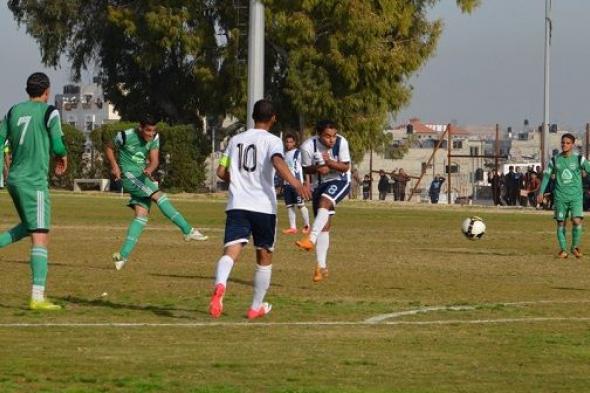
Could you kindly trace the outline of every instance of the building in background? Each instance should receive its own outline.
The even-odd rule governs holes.
[[[57,94],[55,98],[55,104],[59,111],[62,121],[73,126],[82,132],[86,139],[85,146],[88,151],[91,147],[90,134],[92,130],[104,124],[120,120],[120,117],[114,109],[113,105],[105,101],[102,89],[95,78],[92,84],[86,85],[77,85],[73,84],[65,85],[62,94]]]

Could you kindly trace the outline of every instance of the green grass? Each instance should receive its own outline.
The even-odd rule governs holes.
[[[188,220],[211,236],[208,242],[185,243],[178,231],[155,209],[129,264],[120,272],[115,272],[109,257],[119,247],[131,217],[125,197],[60,193],[53,196],[53,220],[48,287],[50,297],[66,307],[59,313],[30,312],[26,308],[30,289],[29,246],[28,240],[0,250],[0,324],[166,323],[160,326],[0,326],[0,392],[169,392],[222,393],[261,392],[279,393],[436,392],[582,392],[590,386],[590,321],[574,318],[589,317],[590,259],[558,261],[551,214],[507,210],[347,202],[338,208],[331,239],[329,280],[316,285],[311,281],[315,255],[294,250],[294,237],[279,236],[273,267],[273,281],[267,298],[275,310],[260,323],[247,323],[244,316],[251,299],[251,283],[254,267],[252,247],[248,247],[232,272],[220,325],[212,325],[207,310],[216,263],[221,251],[224,220],[224,201],[218,198],[178,197],[173,200]],[[461,221],[471,213],[484,217],[489,230],[481,241],[467,241],[459,231]],[[365,324],[365,320],[378,315],[436,306],[469,306],[464,312],[447,309],[387,319],[405,324]],[[8,229],[17,220],[6,192],[0,193],[0,230]],[[500,319],[508,322],[475,324],[471,321]],[[281,205],[279,227],[283,227],[287,217]],[[534,321],[529,318],[563,318]]]

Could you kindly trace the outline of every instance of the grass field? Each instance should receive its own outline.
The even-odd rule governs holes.
[[[509,210],[345,202],[338,210],[331,239],[329,280],[316,285],[311,281],[315,255],[296,251],[293,238],[280,234],[274,261],[272,285],[267,298],[275,308],[265,319],[248,323],[244,317],[251,300],[251,280],[254,272],[253,251],[250,246],[232,272],[225,303],[225,316],[214,322],[206,314],[216,262],[221,252],[224,218],[224,200],[202,198],[175,198],[174,203],[194,225],[204,228],[211,238],[208,242],[185,243],[178,231],[156,209],[127,267],[115,272],[109,257],[122,243],[132,212],[125,208],[126,199],[115,196],[56,194],[53,198],[53,220],[48,287],[49,296],[66,307],[58,313],[31,312],[26,309],[30,291],[29,244],[27,240],[0,250],[0,392],[347,392],[577,392],[590,391],[590,258],[556,260],[556,243],[550,214]],[[459,231],[461,220],[474,213],[483,216],[489,230],[481,241],[467,241]],[[0,229],[5,230],[17,221],[10,201],[5,192],[0,194]],[[287,216],[281,207],[279,227],[283,228]]]

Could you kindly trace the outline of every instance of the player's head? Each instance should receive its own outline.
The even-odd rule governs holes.
[[[272,103],[266,99],[261,99],[255,103],[253,110],[252,117],[255,123],[259,124],[259,127],[264,127],[265,129],[269,129],[276,123],[277,119],[277,114]]]
[[[49,78],[45,73],[37,72],[32,74],[27,78],[26,85],[26,91],[30,98],[39,98],[46,102],[47,102],[49,98],[49,94],[50,82]]]
[[[570,133],[567,133],[562,135],[561,140],[561,145],[562,151],[566,153],[570,151],[571,151],[574,146],[576,140],[575,136]]]
[[[295,148],[297,144],[297,140],[295,136],[296,135],[290,134],[292,133],[287,133],[284,138],[284,145],[286,150],[289,151]]]
[[[156,135],[157,121],[153,116],[149,115],[144,115],[141,119],[139,123],[139,129],[141,136],[144,140],[149,141],[153,139]]]
[[[337,137],[337,130],[335,122],[331,120],[321,120],[316,123],[316,132],[322,144],[329,148],[331,148],[335,145]]]

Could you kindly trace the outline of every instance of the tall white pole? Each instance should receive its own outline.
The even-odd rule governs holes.
[[[545,11],[545,31],[544,72],[544,96],[543,119],[543,152],[544,154],[542,158],[543,164],[547,163],[550,156],[548,145],[549,133],[549,114],[550,70],[550,56],[551,34],[552,27],[551,14],[551,0],[546,0]]]
[[[247,116],[247,124],[248,128],[252,128],[254,124],[252,117],[253,108],[256,101],[261,100],[264,96],[264,7],[260,0],[250,0],[249,11],[248,59],[248,91]]]

